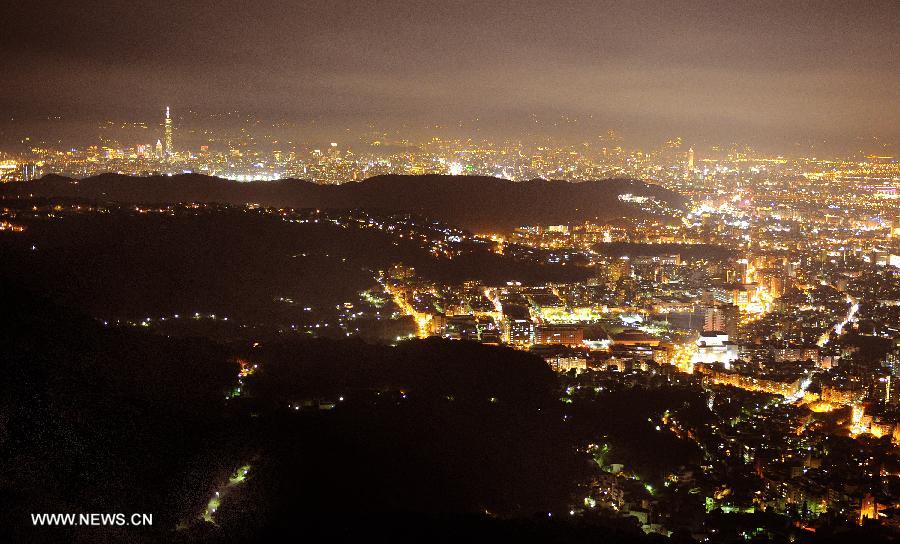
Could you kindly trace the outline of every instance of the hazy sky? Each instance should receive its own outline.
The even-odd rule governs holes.
[[[57,127],[109,119],[154,121],[163,106],[213,112],[233,109],[302,122],[316,120],[326,127],[447,124],[477,118],[486,130],[512,137],[538,120],[548,124],[566,115],[579,123],[556,130],[578,133],[613,127],[646,142],[678,134],[689,139],[741,141],[762,146],[805,139],[839,140],[852,148],[855,138],[875,135],[895,143],[900,136],[900,2],[634,2],[512,2],[466,1],[427,2],[301,1],[267,2],[222,0],[207,2],[52,2],[6,1],[0,43],[4,69],[0,89],[0,127],[8,138],[13,127],[50,116],[63,116]]]

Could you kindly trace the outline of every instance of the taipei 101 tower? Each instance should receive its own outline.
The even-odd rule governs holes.
[[[166,157],[171,157],[174,153],[172,138],[173,129],[172,122],[170,115],[170,110],[167,105],[164,123],[164,152]]]

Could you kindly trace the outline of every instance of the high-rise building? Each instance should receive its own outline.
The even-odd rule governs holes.
[[[694,171],[694,161],[695,157],[693,148],[691,146],[687,153],[687,173],[689,174]]]
[[[38,168],[36,164],[32,163],[26,163],[21,165],[20,178],[23,181],[31,181],[36,179],[40,176],[38,172]]]
[[[704,325],[703,330],[706,332],[725,332],[733,342],[738,334],[739,311],[737,307],[733,305],[718,305],[705,308]]]
[[[534,327],[527,308],[523,306],[508,304],[504,304],[503,309],[503,319],[502,323],[503,339],[510,344],[532,344],[534,340]]]
[[[630,260],[626,257],[625,257],[614,260],[608,267],[608,279],[612,282],[616,282],[623,278],[631,275],[631,265]]]
[[[174,153],[172,138],[173,132],[172,120],[170,116],[170,110],[167,105],[164,123],[164,151],[166,157],[171,157]]]
[[[155,147],[156,155],[157,159],[162,159],[164,156],[163,146],[161,141],[158,139]]]

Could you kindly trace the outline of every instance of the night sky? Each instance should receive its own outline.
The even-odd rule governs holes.
[[[895,143],[900,135],[900,2],[665,2],[418,2],[306,1],[258,2],[223,0],[213,2],[13,2],[4,4],[5,21],[0,39],[4,69],[0,95],[0,129],[6,139],[23,126],[33,128],[48,123],[64,131],[106,119],[156,121],[163,106],[213,113],[234,110],[336,130],[373,125],[423,131],[429,124],[464,131],[476,125],[486,132],[515,138],[518,132],[546,130],[574,138],[614,127],[646,144],[677,135],[696,140],[742,141],[763,147],[824,138],[852,150],[860,138],[873,136]]]

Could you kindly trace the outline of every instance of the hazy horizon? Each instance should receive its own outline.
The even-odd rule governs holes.
[[[813,144],[831,152],[893,150],[900,135],[899,74],[896,56],[900,8],[892,2],[722,5],[706,2],[661,6],[641,3],[566,3],[549,10],[539,2],[496,3],[458,2],[435,4],[320,2],[271,2],[259,7],[225,0],[211,9],[165,2],[140,10],[93,1],[69,6],[19,1],[7,10],[18,22],[0,36],[0,51],[8,63],[0,98],[0,146],[9,147],[24,138],[74,147],[96,143],[100,123],[142,122],[155,129],[167,104],[178,114],[198,110],[209,116],[237,110],[268,123],[293,124],[288,137],[326,140],[374,127],[415,137],[433,135],[520,139],[529,135],[579,141],[615,128],[634,146],[649,147],[676,135],[702,146],[740,142],[768,152],[786,152]],[[224,129],[239,130],[241,123],[224,123]]]

